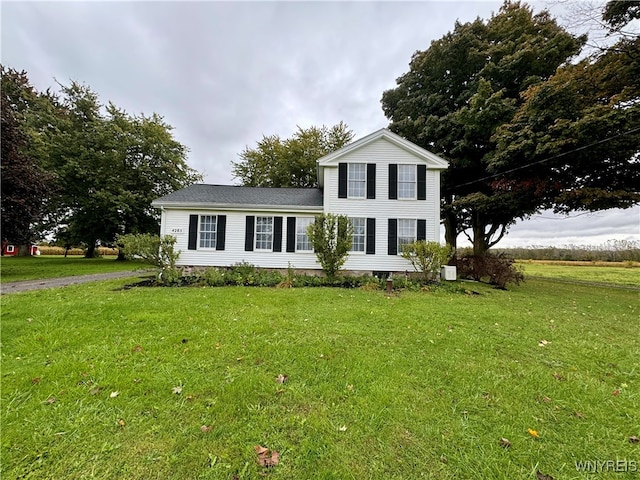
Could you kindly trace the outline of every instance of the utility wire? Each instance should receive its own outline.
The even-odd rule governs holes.
[[[573,153],[587,149],[600,144],[608,142],[622,136],[628,135],[640,131],[640,127],[639,127],[592,143],[581,147],[576,148],[570,151],[561,153],[551,157],[516,167],[511,169],[478,179],[451,187],[453,189],[470,185],[488,180],[536,165],[544,163]]]

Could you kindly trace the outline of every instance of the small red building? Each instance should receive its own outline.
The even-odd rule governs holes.
[[[10,244],[6,241],[2,241],[2,256],[17,256],[19,252],[19,247],[15,245]],[[40,253],[37,245],[31,245],[29,249],[29,255],[39,255]]]

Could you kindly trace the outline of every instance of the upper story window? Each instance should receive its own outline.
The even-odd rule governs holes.
[[[416,169],[416,165],[403,165],[398,165],[397,190],[398,199],[416,199],[416,186],[417,180]]]
[[[217,226],[217,217],[213,215],[200,215],[199,242],[199,248],[216,248]]]
[[[365,198],[366,188],[366,171],[367,165],[360,163],[350,163],[348,166],[348,189],[347,194],[349,198]]]
[[[366,218],[349,218],[350,222],[353,228],[352,243],[351,252],[365,252],[366,236]]]
[[[296,218],[296,244],[295,251],[312,251],[313,249],[310,239],[307,233],[308,226],[312,224],[315,219],[307,217]]]
[[[273,246],[273,217],[263,217],[260,216],[256,217],[255,236],[255,250],[267,250],[271,251]]]

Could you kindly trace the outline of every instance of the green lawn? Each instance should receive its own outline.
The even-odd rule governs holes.
[[[128,271],[151,268],[150,266],[140,261],[133,261],[119,262],[114,255],[100,258],[87,259],[80,256],[33,256],[31,257],[2,257],[0,261],[0,282],[7,282],[40,279],[121,271]]]
[[[388,298],[383,292],[339,289],[201,288],[138,288],[119,290],[125,279],[2,296],[2,423],[1,478],[210,479],[536,479],[537,470],[556,479],[597,478],[575,470],[575,461],[640,461],[640,444],[628,440],[640,436],[639,300],[637,291],[569,284],[533,279],[506,292],[464,282],[468,295],[444,288],[430,292],[400,292]],[[267,469],[256,462],[256,444],[279,451],[279,464]],[[632,478],[612,470],[598,472],[597,479]],[[501,437],[509,440],[510,448],[500,446]],[[276,381],[279,374],[288,376],[284,384]]]

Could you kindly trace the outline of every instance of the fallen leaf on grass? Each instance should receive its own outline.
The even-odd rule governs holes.
[[[172,393],[177,395],[181,394],[183,388],[181,387],[183,386],[177,386],[172,388]]]
[[[288,379],[288,375],[279,374],[276,379],[277,383],[282,384],[284,384]]]
[[[636,436],[630,436],[628,440],[629,442],[630,443],[634,443],[632,444],[638,443],[640,442],[640,438]]]
[[[441,455],[440,457],[440,461],[444,464],[447,464],[448,462],[447,457],[445,455]]]
[[[553,375],[554,378],[559,381],[564,381],[565,379],[565,377],[561,375],[556,372],[554,372]]]
[[[537,471],[536,474],[536,478],[539,480],[554,480],[554,479],[551,475],[547,475],[542,473],[539,471]]]
[[[110,397],[111,398],[115,398],[119,396],[119,392],[117,391],[113,391],[115,392],[111,392]]]
[[[56,402],[56,399],[54,397],[50,397],[44,402],[42,402],[48,404],[52,404]]]
[[[548,343],[551,343],[543,339],[539,341],[538,346],[543,347],[547,346]]]
[[[504,448],[508,448],[512,446],[512,443],[507,439],[503,437],[499,441],[499,445]]]
[[[132,352],[140,352],[144,349],[140,346],[142,345],[135,345],[137,346],[133,347]]]
[[[125,420],[124,420],[120,418],[120,419],[117,420],[117,425],[122,428],[126,426],[126,424]]]
[[[259,445],[255,445],[254,449],[258,457],[258,464],[264,467],[271,467],[277,465],[279,462],[279,454],[276,450],[271,451],[271,450],[265,447]]]
[[[36,377],[32,379],[32,384],[34,384],[35,385],[40,383],[41,379],[40,377]]]
[[[544,398],[543,396],[543,401],[546,403],[550,403],[552,401],[550,397],[546,396]]]
[[[583,413],[581,412],[576,411],[574,414],[577,418],[584,419],[585,417]]]
[[[93,396],[94,396],[101,392],[102,389],[99,387],[95,387],[91,389],[90,388],[89,394]]]
[[[616,389],[612,392],[613,397],[614,396],[618,396],[620,392],[620,390]]]
[[[345,432],[347,429],[346,425],[344,425],[338,428],[338,430],[342,432]]]
[[[530,435],[535,438],[539,438],[539,433],[535,430],[529,428],[528,430],[527,430]]]
[[[206,433],[212,430],[212,426],[202,425],[200,428],[203,433]]]

